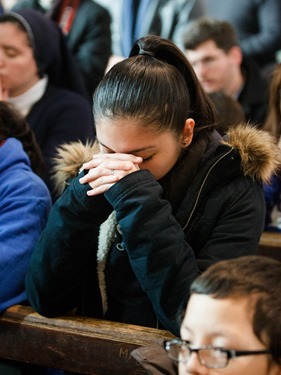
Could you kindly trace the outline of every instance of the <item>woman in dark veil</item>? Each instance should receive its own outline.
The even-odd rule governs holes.
[[[67,46],[66,41],[59,27],[52,21],[39,12],[31,9],[24,9],[17,12],[8,12],[0,16],[0,48],[3,52],[3,59],[0,69],[1,90],[5,93],[6,100],[13,103],[25,117],[34,132],[42,151],[46,166],[46,172],[45,180],[54,198],[55,196],[50,176],[52,168],[52,159],[55,155],[57,147],[64,143],[78,140],[85,142],[94,138],[94,132],[92,108],[91,101],[76,63]]]

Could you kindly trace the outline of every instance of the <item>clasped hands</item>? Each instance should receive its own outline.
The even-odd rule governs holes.
[[[78,181],[82,184],[89,184],[92,189],[87,191],[87,195],[92,196],[98,195],[104,193],[118,181],[125,176],[134,172],[140,170],[139,165],[144,160],[140,157],[129,154],[115,153],[110,154],[104,153],[101,153],[94,155],[92,160],[84,164],[82,168],[90,171],[83,177]]]

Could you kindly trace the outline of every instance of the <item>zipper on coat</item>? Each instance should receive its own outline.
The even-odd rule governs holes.
[[[233,148],[233,146],[227,153],[223,155],[211,166],[206,175],[201,185],[196,198],[194,205],[187,221],[184,227],[183,226],[183,230],[185,230],[189,224],[196,208],[202,191],[211,172],[218,163],[232,152]]]

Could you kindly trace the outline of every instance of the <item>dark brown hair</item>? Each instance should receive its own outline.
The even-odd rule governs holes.
[[[239,45],[237,35],[234,29],[231,24],[226,21],[216,19],[207,17],[201,17],[196,20],[192,21],[187,27],[184,33],[183,38],[184,49],[194,49],[201,44],[209,40],[214,41],[218,48],[223,49],[226,53],[233,47]]]
[[[185,56],[171,41],[152,35],[139,39],[132,48],[129,58],[113,66],[100,83],[94,95],[94,114],[96,119],[101,117],[114,118],[128,117],[141,120],[143,126],[154,126],[155,131],[169,130],[181,135],[186,118],[192,117],[196,124],[195,131],[204,129],[208,130],[212,129],[215,119],[212,105]]]
[[[281,135],[281,63],[276,65],[276,66],[272,74],[270,84],[269,91],[269,95],[268,114],[264,125],[264,129],[268,131],[276,137],[278,142]]]
[[[24,150],[27,154],[30,160],[32,170],[41,177],[44,175],[45,168],[41,151],[35,139],[34,134],[27,123],[23,117],[15,108],[12,104],[5,102],[0,101],[0,142],[5,139],[13,137],[19,140],[22,144]]]

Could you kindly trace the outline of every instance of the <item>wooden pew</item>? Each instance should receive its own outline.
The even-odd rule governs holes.
[[[90,318],[85,318],[69,315],[51,319],[46,318],[34,312],[31,307],[15,305],[0,314],[0,358],[49,367],[57,368],[72,372],[94,375],[146,375],[146,371],[130,356],[130,352],[137,347],[160,343],[165,339],[172,338],[172,334],[166,331]],[[264,232],[261,237],[258,250],[259,255],[268,256],[281,261],[281,233],[271,232]]]
[[[277,232],[264,232],[261,237],[258,249],[258,253],[261,255],[264,255],[281,261],[281,233]]]
[[[129,355],[132,350],[138,347],[157,343],[161,344],[162,340],[173,337],[169,332],[161,330],[100,320],[69,315],[51,319],[43,317],[33,311],[30,307],[15,305],[0,314],[0,358],[61,369],[82,374],[101,375],[143,375],[148,373]]]

